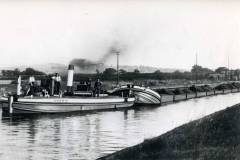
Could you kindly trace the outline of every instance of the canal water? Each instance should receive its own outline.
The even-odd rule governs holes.
[[[38,116],[23,118],[11,118],[1,117],[0,122],[0,159],[9,160],[15,159],[24,160],[60,159],[64,160],[69,159],[92,160],[105,155],[124,148],[130,146],[140,143],[145,139],[151,138],[162,134],[190,121],[195,120],[240,102],[240,93],[233,93],[235,94],[222,95],[207,97],[185,101],[160,107],[152,107],[148,106],[137,109],[133,109],[126,111],[113,111],[99,112],[87,114],[48,115]]]

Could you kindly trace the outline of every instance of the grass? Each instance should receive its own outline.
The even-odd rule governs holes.
[[[223,160],[240,159],[240,105],[236,105],[221,111],[217,112],[204,118],[191,122],[188,124],[179,127],[165,134],[155,138],[147,140],[140,144],[132,147],[127,148],[107,156],[99,159],[100,160],[167,160],[188,160],[192,159],[201,160]]]

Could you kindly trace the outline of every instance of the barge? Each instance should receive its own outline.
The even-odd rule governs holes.
[[[112,109],[116,109],[132,107],[135,102],[135,97],[128,96],[128,97],[115,96],[105,95],[100,95],[97,97],[88,96],[80,94],[74,94],[76,93],[73,88],[73,84],[74,66],[69,64],[68,73],[67,86],[67,90],[64,94],[55,96],[23,96],[21,93],[21,77],[18,78],[17,93],[16,95],[11,95],[0,98],[0,100],[2,107],[3,114],[22,114],[45,113],[59,113],[76,112],[101,110]],[[52,93],[55,88],[51,88]]]
[[[126,85],[116,88],[109,92],[110,95],[121,96],[129,96],[129,94],[131,94],[136,98],[135,100],[135,104],[138,105],[160,105],[161,103],[161,96],[156,92],[149,88],[142,87],[133,85],[128,84],[130,85]]]

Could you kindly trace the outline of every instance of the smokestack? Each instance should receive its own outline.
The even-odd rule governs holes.
[[[73,91],[73,83],[74,69],[74,65],[69,65],[68,67],[68,71],[67,86],[67,91],[68,93],[72,93]]]

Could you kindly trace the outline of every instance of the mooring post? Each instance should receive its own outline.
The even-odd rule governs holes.
[[[162,106],[162,95],[160,93],[160,106]]]
[[[12,103],[13,105],[13,96],[12,95],[8,97],[8,102],[9,110],[9,114],[12,114],[13,112]]]

